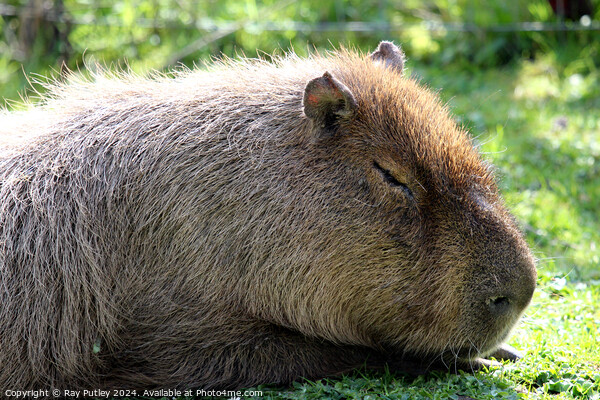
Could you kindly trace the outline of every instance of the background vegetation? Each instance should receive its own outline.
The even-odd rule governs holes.
[[[0,5],[0,96],[11,108],[25,91],[28,77],[58,75],[63,67],[84,69],[88,59],[123,66],[124,59],[134,71],[142,72],[151,68],[166,69],[180,63],[190,65],[222,53],[229,55],[265,56],[291,48],[304,56],[312,47],[330,49],[339,43],[372,50],[381,39],[392,39],[403,46],[409,58],[409,72],[436,90],[449,103],[459,122],[469,128],[485,155],[497,166],[500,183],[508,203],[520,221],[539,262],[539,290],[510,343],[528,353],[523,360],[485,373],[433,374],[415,379],[400,375],[359,372],[345,379],[298,383],[292,388],[263,387],[267,396],[281,398],[456,398],[600,398],[600,142],[600,1],[569,1],[594,8],[587,16],[573,15],[565,0],[565,15],[556,14],[547,0],[510,1],[428,0],[328,0],[228,0],[1,0]]]

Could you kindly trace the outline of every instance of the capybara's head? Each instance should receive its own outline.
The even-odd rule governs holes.
[[[470,358],[490,352],[505,339],[532,297],[536,279],[534,260],[515,222],[500,197],[491,166],[481,158],[467,133],[454,122],[447,109],[432,92],[404,74],[404,54],[390,42],[382,42],[376,52],[366,57],[343,52],[332,60],[320,60],[322,72],[307,83],[303,97],[303,111],[307,120],[298,144],[282,148],[281,161],[287,184],[279,194],[291,210],[286,216],[281,236],[289,245],[280,258],[281,263],[265,284],[268,304],[258,304],[255,311],[308,334],[340,341],[437,356],[445,353]]]

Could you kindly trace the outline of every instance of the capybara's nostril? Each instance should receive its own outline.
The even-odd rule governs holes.
[[[491,313],[495,316],[501,316],[507,314],[513,307],[513,302],[506,296],[492,296],[487,301],[487,305]]]

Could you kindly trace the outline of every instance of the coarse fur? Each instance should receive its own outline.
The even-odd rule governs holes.
[[[303,59],[291,53],[274,61],[223,59],[203,68],[146,77],[100,71],[89,81],[74,75],[53,85],[41,104],[0,118],[0,242],[0,388],[237,388],[339,374],[363,365],[419,372],[438,360],[468,363],[497,349],[528,303],[535,286],[535,269],[532,255],[500,197],[490,168],[480,157],[466,132],[456,125],[436,95],[402,72],[405,56],[392,43],[384,42],[372,56],[344,49]]]

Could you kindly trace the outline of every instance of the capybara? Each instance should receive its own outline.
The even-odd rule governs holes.
[[[500,346],[532,297],[537,277],[533,257],[499,194],[491,167],[482,159],[468,134],[455,123],[436,95],[404,73],[404,53],[391,42],[382,42],[370,56],[345,48],[301,58],[291,53],[272,61],[223,59],[205,67],[141,77],[128,73],[98,72],[90,79],[74,74],[52,85],[42,102],[26,111],[5,112],[0,123],[5,138],[0,160],[0,387],[4,389],[75,388],[176,388],[235,389],[266,383],[286,384],[299,379],[339,375],[361,366],[419,373],[437,365],[476,367],[490,354],[515,354]]]

